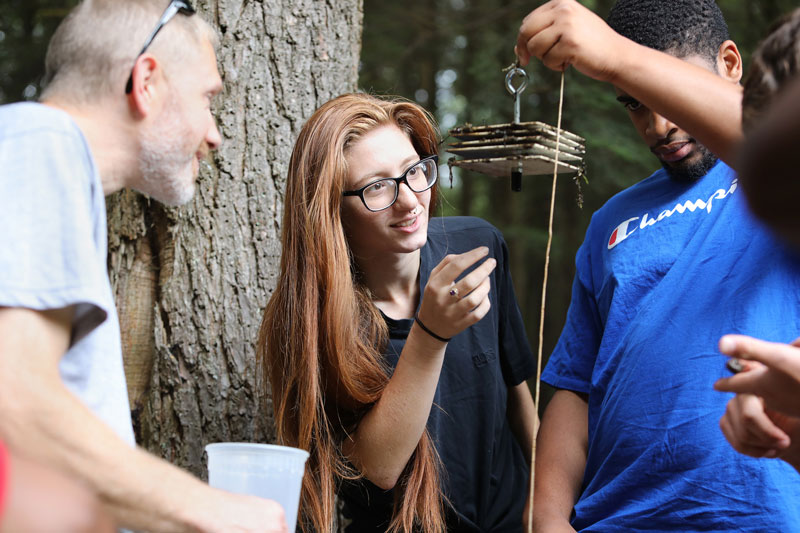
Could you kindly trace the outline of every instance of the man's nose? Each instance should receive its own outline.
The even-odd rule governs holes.
[[[211,150],[217,149],[221,145],[222,139],[215,120],[212,116],[212,121],[211,126],[207,132],[205,140]]]
[[[674,123],[673,123],[660,114],[651,111],[649,117],[646,133],[648,137],[656,139],[664,139],[668,137],[671,131],[677,129]]]

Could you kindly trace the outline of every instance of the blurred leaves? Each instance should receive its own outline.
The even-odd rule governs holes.
[[[44,71],[44,57],[48,41],[60,21],[78,1],[76,0],[0,0],[0,104],[22,100],[35,100],[40,92],[39,84]]]

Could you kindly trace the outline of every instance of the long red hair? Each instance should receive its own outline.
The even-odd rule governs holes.
[[[348,146],[378,126],[394,124],[407,133],[420,158],[437,153],[439,135],[430,115],[417,104],[401,99],[387,100],[364,94],[344,94],[322,105],[302,128],[290,159],[284,206],[281,267],[276,288],[267,305],[259,333],[257,353],[260,368],[270,384],[279,443],[310,451],[301,493],[302,531],[331,531],[334,523],[336,489],[341,480],[361,477],[342,454],[342,442],[381,395],[390,377],[382,353],[388,342],[388,330],[366,287],[360,282],[342,224],[341,205],[347,169],[345,154]],[[426,430],[395,489],[395,505],[389,532],[444,532],[438,455]],[[435,205],[436,189],[431,195],[431,205]]]

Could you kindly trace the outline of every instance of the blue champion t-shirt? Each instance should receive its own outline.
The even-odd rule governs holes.
[[[773,237],[749,212],[734,171],[720,162],[704,177],[694,183],[677,183],[662,170],[612,198],[593,218],[576,259],[577,270],[567,324],[541,378],[555,387],[589,394],[589,448],[582,490],[574,509],[572,524],[579,531],[800,531],[800,475],[783,461],[746,457],[731,449],[718,426],[731,395],[713,391],[713,383],[725,374],[725,357],[718,352],[718,339],[726,333],[738,333],[778,342],[790,342],[800,335],[800,260]]]

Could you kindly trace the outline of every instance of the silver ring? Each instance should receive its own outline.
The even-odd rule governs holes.
[[[454,287],[449,291],[449,293],[450,295],[456,298],[458,298],[459,293],[458,288]]]

